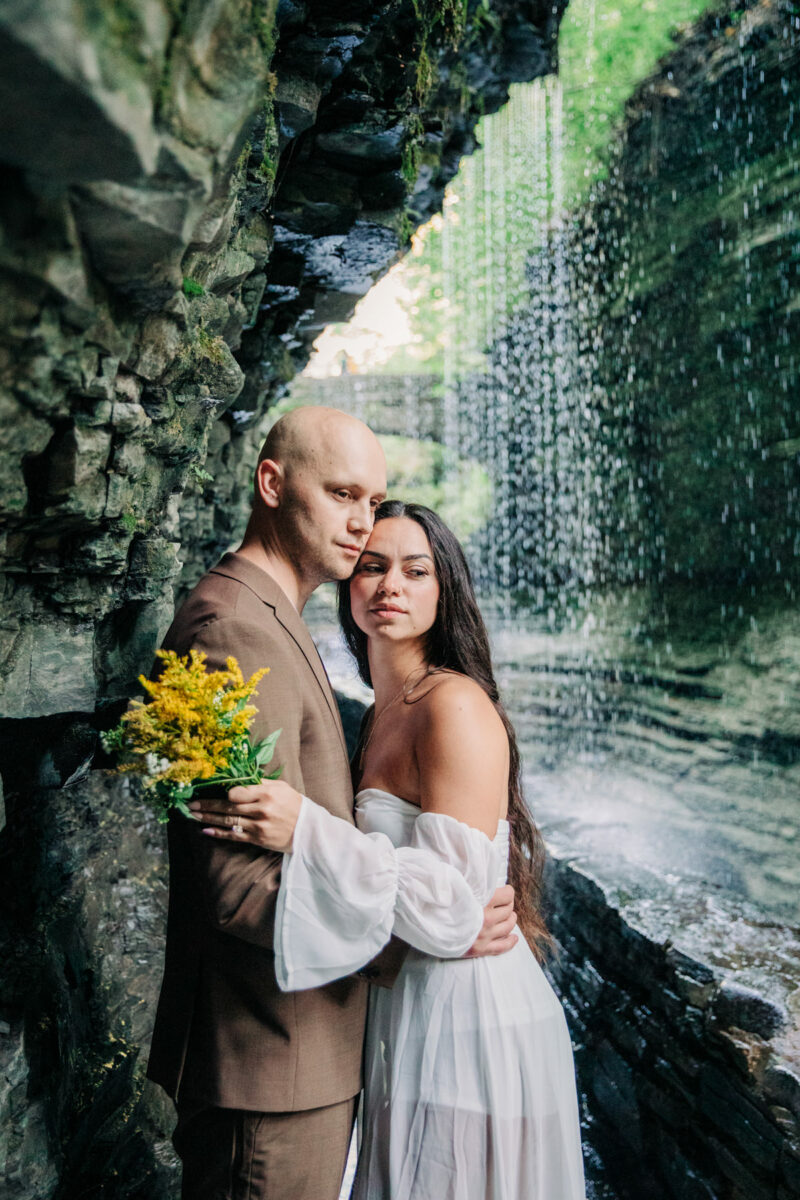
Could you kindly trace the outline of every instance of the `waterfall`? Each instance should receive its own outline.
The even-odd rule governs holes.
[[[348,373],[331,376],[323,357],[295,387],[291,402],[330,402],[358,413],[388,438],[392,490],[435,505],[464,538],[492,631],[499,672],[522,741],[530,800],[553,845],[568,848],[583,840],[600,853],[626,854],[654,869],[701,880],[789,918],[797,915],[796,839],[800,817],[792,796],[800,748],[796,590],[800,573],[800,430],[795,402],[800,356],[797,250],[800,240],[797,109],[800,98],[797,17],[762,3],[725,17],[703,16],[670,47],[664,15],[636,8],[637,48],[617,66],[612,50],[624,32],[615,6],[588,0],[574,9],[580,40],[562,28],[562,74],[513,88],[508,106],[479,125],[480,150],[463,163],[446,196],[443,214],[417,232],[413,254],[380,286],[401,296],[406,325],[391,353],[391,328],[370,315],[369,296],[340,338],[361,346],[371,323],[384,358],[354,360]],[[703,6],[685,1],[671,11],[693,18]]]

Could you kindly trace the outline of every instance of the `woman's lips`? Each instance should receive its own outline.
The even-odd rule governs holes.
[[[388,615],[402,615],[405,611],[395,606],[389,605],[380,605],[371,608],[369,611],[374,614],[383,616]]]

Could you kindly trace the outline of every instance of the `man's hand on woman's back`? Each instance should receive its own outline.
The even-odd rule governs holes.
[[[489,903],[484,910],[484,924],[475,942],[464,957],[479,957],[500,955],[511,949],[518,942],[518,935],[513,932],[518,921],[514,908],[514,889],[508,883],[497,889]]]

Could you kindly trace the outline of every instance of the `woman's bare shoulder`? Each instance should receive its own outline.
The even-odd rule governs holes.
[[[493,837],[499,817],[504,813],[507,793],[509,746],[505,727],[490,698],[474,680],[452,672],[435,676],[419,705],[413,737],[416,761],[419,772],[421,805],[424,811],[441,812],[463,821]]]
[[[433,673],[421,686],[418,704],[420,717],[426,724],[441,728],[456,725],[465,731],[475,724],[484,732],[496,726],[499,734],[505,736],[503,725],[492,701],[481,686],[474,680],[462,674],[450,670]]]

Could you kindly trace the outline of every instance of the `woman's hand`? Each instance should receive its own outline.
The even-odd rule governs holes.
[[[197,820],[204,824],[203,833],[212,837],[248,843],[284,853],[291,852],[294,832],[303,798],[300,793],[283,781],[264,781],[259,785],[232,788],[226,800],[206,798],[193,800],[188,806]]]

